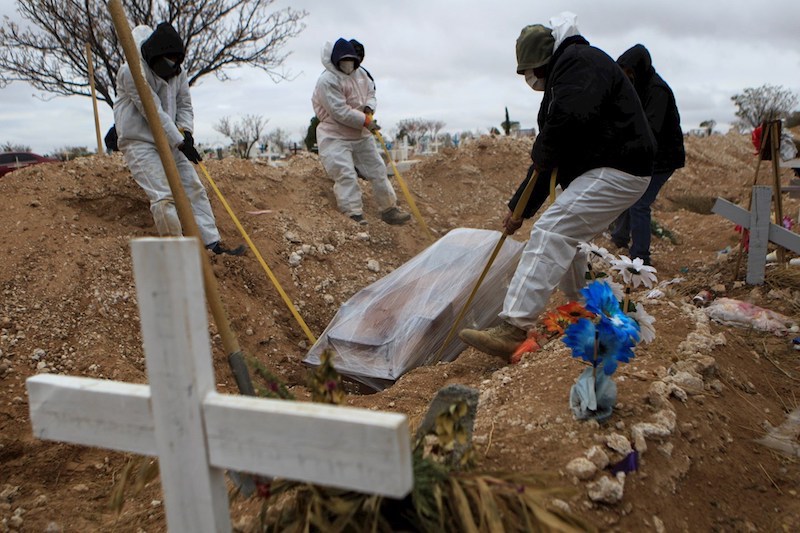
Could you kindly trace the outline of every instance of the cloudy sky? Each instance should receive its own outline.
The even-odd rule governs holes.
[[[310,99],[316,80],[322,70],[319,56],[323,43],[342,37],[359,39],[366,47],[365,67],[375,76],[378,90],[377,120],[391,134],[399,120],[416,117],[444,121],[446,131],[485,131],[502,123],[506,106],[511,118],[525,127],[534,126],[541,99],[515,72],[515,40],[526,24],[543,23],[565,9],[577,13],[580,32],[593,44],[615,58],[632,45],[640,42],[650,49],[656,69],[674,90],[685,131],[713,118],[722,132],[735,120],[731,96],[750,86],[779,85],[800,94],[800,2],[796,0],[721,0],[653,2],[638,0],[586,0],[535,2],[516,0],[276,0],[275,6],[308,11],[305,30],[289,44],[290,55],[285,65],[292,75],[291,81],[273,82],[265,73],[251,69],[236,70],[233,81],[222,83],[208,76],[193,88],[197,140],[207,144],[223,144],[224,138],[212,128],[221,117],[257,114],[269,119],[267,130],[281,128],[299,143],[313,114]],[[96,146],[91,100],[80,97],[43,99],[36,89],[18,81],[0,90],[0,142],[23,143],[42,153],[65,146]],[[113,122],[111,110],[101,102],[100,120],[103,133]],[[0,0],[0,15],[16,16],[14,0]]]

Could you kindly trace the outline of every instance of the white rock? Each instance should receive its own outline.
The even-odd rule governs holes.
[[[551,503],[553,507],[563,512],[568,513],[572,512],[569,504],[563,500],[559,499],[552,499]]]
[[[371,259],[367,261],[367,269],[373,272],[379,272],[381,267],[378,261],[373,259]]]
[[[301,241],[298,236],[294,233],[290,231],[288,231],[284,234],[284,238],[288,241],[292,243],[300,243]]]
[[[368,233],[364,232],[360,232],[356,235],[358,239],[364,241],[368,241],[370,240],[370,236]]]
[[[300,265],[302,261],[302,257],[297,253],[296,252],[292,252],[289,258],[289,265],[292,267],[296,267]]]
[[[667,376],[664,381],[668,383],[673,383],[687,393],[687,394],[692,395],[702,394],[704,391],[704,384],[702,379],[686,371],[681,371],[671,376]]]
[[[662,410],[657,413],[654,417],[654,423],[661,425],[668,429],[672,433],[675,429],[677,416],[675,412],[671,410]]]
[[[624,436],[620,434],[615,434],[607,435],[606,440],[606,445],[613,450],[625,456],[626,456],[633,451],[631,445],[630,441]]]
[[[671,431],[665,427],[659,424],[655,424],[647,422],[634,424],[631,430],[636,448],[640,453],[644,453],[647,449],[646,438],[658,438],[660,439],[671,435]]]
[[[586,453],[586,458],[594,464],[597,468],[601,470],[606,468],[610,461],[608,456],[605,451],[601,448],[596,445],[590,448]]]
[[[332,295],[326,294],[323,296],[323,300],[328,304],[333,304],[335,301],[334,297]]]
[[[664,524],[662,520],[657,516],[653,514],[653,520],[654,528],[656,533],[665,533],[666,529]]]
[[[624,493],[624,488],[625,474],[620,472],[615,479],[607,476],[603,476],[597,481],[587,484],[588,497],[593,501],[609,504],[615,504],[622,500]]]
[[[566,471],[571,475],[576,477],[580,480],[587,480],[593,478],[597,471],[597,466],[587,458],[581,457],[571,460],[566,466]]]

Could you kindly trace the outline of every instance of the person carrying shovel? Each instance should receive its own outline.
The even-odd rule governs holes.
[[[359,68],[361,60],[351,41],[340,38],[334,44],[328,43],[324,46],[321,59],[325,69],[318,79],[312,98],[313,109],[320,122],[317,128],[317,139],[320,158],[328,177],[334,181],[334,192],[339,210],[359,224],[367,224],[363,211],[362,197],[356,169],[370,182],[384,222],[395,225],[405,224],[410,218],[410,214],[399,209],[396,204],[396,194],[388,178],[386,166],[381,157],[372,134],[378,127],[373,117],[376,107],[375,84],[366,70]]]
[[[132,32],[141,54],[140,68],[150,87],[181,178],[182,185],[188,198],[205,247],[217,254],[243,255],[244,245],[232,250],[221,245],[219,233],[207,194],[192,164],[201,162],[202,158],[194,146],[193,131],[193,111],[186,72],[181,67],[185,54],[183,42],[175,29],[169,23],[160,23],[154,31],[149,26],[137,26]],[[130,67],[126,62],[118,71],[116,88],[117,100],[113,108],[119,148],[133,177],[147,194],[156,228],[160,236],[182,236],[182,229],[170,187],[130,71]]]
[[[655,149],[655,141],[634,87],[611,57],[588,43],[578,32],[573,13],[563,13],[550,20],[550,27],[531,25],[523,29],[516,43],[517,71],[534,91],[545,91],[538,118],[540,132],[533,145],[531,166],[525,180],[509,203],[510,210],[503,221],[505,232],[511,236],[523,223],[511,216],[528,182],[540,174],[523,214],[524,218],[531,218],[547,199],[552,172],[564,191],[536,222],[505,296],[500,325],[484,330],[462,329],[458,335],[463,342],[483,352],[508,359],[525,339],[556,288],[560,287],[569,299],[577,299],[585,281],[586,257],[578,251],[579,242],[588,242],[604,229],[643,194],[649,183]]]

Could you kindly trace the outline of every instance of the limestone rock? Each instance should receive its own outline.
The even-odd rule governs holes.
[[[592,501],[609,504],[615,504],[622,500],[624,493],[625,474],[621,472],[614,478],[603,476],[598,480],[587,485],[588,496]]]
[[[586,458],[594,464],[598,469],[603,470],[609,465],[610,461],[608,456],[604,450],[598,446],[594,445],[586,453]]]
[[[581,457],[571,460],[566,467],[566,471],[571,475],[576,477],[580,480],[584,480],[591,479],[597,473],[597,466],[587,458]]]

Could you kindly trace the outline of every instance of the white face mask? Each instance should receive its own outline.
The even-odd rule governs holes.
[[[533,69],[525,70],[525,80],[528,85],[535,91],[544,91],[545,87],[545,78],[538,78],[534,73]]]
[[[355,61],[351,60],[343,60],[339,62],[339,68],[343,73],[348,75],[352,73],[355,69]]]

